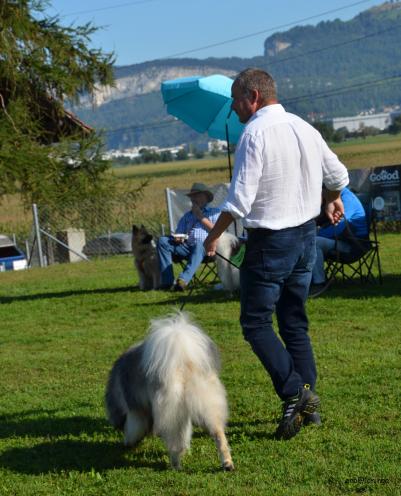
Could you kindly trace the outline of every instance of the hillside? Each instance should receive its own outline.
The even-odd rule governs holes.
[[[86,100],[80,109],[74,109],[79,116],[93,126],[109,130],[106,136],[108,148],[126,147],[141,144],[174,145],[183,142],[200,143],[208,138],[192,131],[184,124],[172,121],[164,109],[160,93],[160,83],[165,80],[192,75],[204,75],[219,73],[233,76],[239,71],[249,66],[265,68],[277,79],[280,99],[289,110],[308,118],[323,118],[350,115],[373,109],[378,112],[401,104],[401,80],[392,76],[401,76],[401,2],[386,2],[380,6],[364,11],[350,21],[326,21],[313,26],[298,26],[284,32],[275,33],[264,41],[264,55],[248,59],[237,58],[181,59],[158,60],[115,69],[116,81],[115,88],[100,89],[95,98],[97,106],[95,110]]]

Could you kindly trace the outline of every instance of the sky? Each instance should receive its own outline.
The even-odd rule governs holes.
[[[45,12],[50,15],[58,15],[63,25],[81,25],[89,21],[101,29],[92,36],[92,46],[107,52],[114,51],[117,66],[136,64],[157,59],[186,57],[202,59],[209,57],[227,57],[236,56],[245,58],[262,55],[264,40],[273,33],[287,30],[296,25],[315,25],[321,21],[334,19],[349,20],[362,11],[382,3],[382,0],[205,0],[87,0],[52,0]]]

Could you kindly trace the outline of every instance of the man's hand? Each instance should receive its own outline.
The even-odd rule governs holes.
[[[221,212],[221,213],[216,222],[216,223],[204,242],[204,248],[207,256],[215,256],[217,248],[218,240],[222,233],[224,232],[234,219],[230,213],[226,212]]]
[[[214,239],[209,236],[205,239],[204,243],[204,247],[206,254],[206,255],[211,257],[215,255],[216,254],[218,239]]]
[[[332,224],[337,225],[341,220],[344,214],[344,206],[342,201],[340,197],[330,202],[327,202],[325,207],[325,211],[327,216]]]

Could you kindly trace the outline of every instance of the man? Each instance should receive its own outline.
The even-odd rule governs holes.
[[[343,255],[352,255],[360,252],[361,246],[355,238],[360,239],[368,239],[368,226],[365,211],[358,197],[347,188],[344,188],[341,192],[341,197],[344,207],[344,217],[337,226],[327,223],[327,218],[323,215],[323,222],[317,232],[316,245],[317,258],[312,273],[312,282],[310,290],[310,295],[318,295],[326,285],[326,279],[324,267],[324,261],[327,255],[334,250]],[[323,188],[323,204],[326,190],[327,189]]]
[[[322,181],[328,187],[326,213],[332,223],[337,223],[344,214],[339,192],[348,184],[348,174],[345,167],[328,147],[317,130],[295,115],[286,112],[277,100],[275,84],[270,74],[258,69],[247,69],[239,74],[232,86],[232,108],[238,115],[240,121],[246,125],[236,147],[234,174],[226,200],[222,207],[222,213],[204,243],[207,255],[215,254],[218,238],[235,218],[242,218],[248,233],[245,257],[240,271],[241,301],[241,323],[244,336],[270,375],[277,393],[283,401],[283,415],[276,432],[278,438],[288,439],[297,434],[305,420],[319,422],[319,417],[315,413],[320,401],[314,390],[317,375],[312,348],[308,334],[308,323],[305,306],[316,255],[315,246],[316,227],[314,219],[320,212]],[[281,341],[272,328],[272,312],[276,311]]]
[[[213,200],[213,195],[204,183],[194,183],[190,191],[187,195],[190,199],[193,207],[180,219],[177,226],[176,233],[169,237],[163,236],[159,238],[157,247],[161,274],[161,288],[167,289],[173,286],[173,290],[178,291],[184,291],[201,263],[205,255],[203,243],[206,238],[208,233],[213,227],[220,213],[220,209],[207,207],[207,204]],[[179,275],[174,285],[174,278],[172,260],[173,254],[188,261],[186,267]]]

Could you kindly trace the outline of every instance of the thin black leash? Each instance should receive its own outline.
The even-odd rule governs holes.
[[[184,297],[183,301],[180,308],[180,311],[182,311],[184,307],[191,295],[196,285],[197,284],[193,283],[189,291]],[[227,262],[234,267],[238,269],[240,268],[230,260],[225,257],[219,253],[215,251],[215,255],[219,256],[222,259]]]

